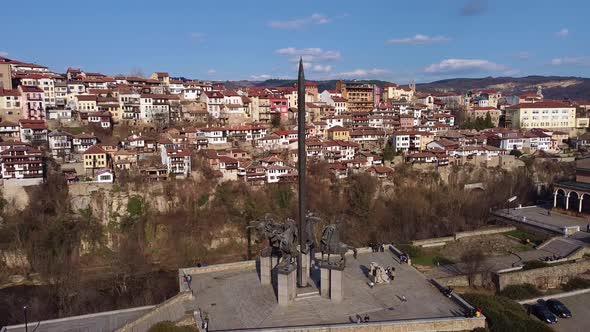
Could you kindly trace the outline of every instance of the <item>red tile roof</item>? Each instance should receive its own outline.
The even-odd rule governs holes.
[[[543,101],[532,103],[521,103],[517,104],[507,107],[509,109],[516,109],[527,108],[531,109],[538,108],[572,108],[574,107],[569,104],[564,102],[559,101],[545,100],[547,101]]]
[[[106,151],[101,147],[97,145],[94,145],[90,147],[83,153],[86,154],[106,154]]]

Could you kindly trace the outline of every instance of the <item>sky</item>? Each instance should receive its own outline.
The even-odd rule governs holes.
[[[297,60],[303,56],[307,79],[381,79],[399,83],[428,82],[448,78],[465,77],[548,75],[590,77],[590,45],[588,41],[590,0],[556,0],[436,0],[390,1],[307,0],[287,1],[273,0],[178,1],[146,0],[59,1],[29,0],[25,1],[7,1],[1,5],[0,16],[5,32],[0,35],[0,55],[18,60],[42,64],[57,72],[64,72],[69,66],[112,75],[141,71],[146,74],[156,71],[167,71],[173,76],[207,80],[262,80],[270,78],[296,78]]]

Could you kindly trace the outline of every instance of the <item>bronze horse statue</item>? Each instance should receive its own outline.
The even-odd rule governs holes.
[[[291,219],[287,219],[284,223],[275,222],[273,218],[269,215],[266,215],[263,220],[257,220],[255,225],[248,226],[248,228],[255,228],[267,238],[273,254],[281,257],[281,263],[285,263],[287,264],[294,263],[299,255],[299,251],[297,248],[297,238],[298,230],[295,221]]]
[[[324,262],[324,254],[327,254],[327,262],[330,263],[330,255],[333,254],[340,255],[341,258],[339,264],[345,264],[346,260],[345,255],[349,250],[353,250],[353,256],[356,260],[357,256],[357,249],[344,243],[340,242],[340,238],[338,228],[336,224],[330,224],[323,229],[320,244],[321,258]]]

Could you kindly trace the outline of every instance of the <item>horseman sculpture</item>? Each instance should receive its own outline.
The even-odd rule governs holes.
[[[356,260],[357,256],[357,249],[344,243],[340,242],[339,230],[336,224],[330,224],[323,229],[321,238],[320,243],[320,249],[323,262],[324,260],[324,255],[327,254],[327,258],[326,263],[331,264],[330,259],[330,254],[336,254],[341,256],[340,262],[334,262],[332,263],[340,264],[344,266],[346,262],[345,254],[350,250],[353,250],[353,255]]]
[[[281,264],[290,264],[294,263],[299,255],[299,251],[297,248],[297,235],[298,230],[295,221],[291,219],[287,219],[284,223],[275,222],[273,218],[269,215],[266,215],[262,221],[256,221],[255,225],[247,226],[250,227],[255,228],[267,238],[272,255],[280,256],[281,260]]]

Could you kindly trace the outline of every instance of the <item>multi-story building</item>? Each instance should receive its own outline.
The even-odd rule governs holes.
[[[338,81],[336,87],[337,91],[342,94],[342,98],[345,98],[347,101],[348,110],[352,112],[361,111],[369,112],[373,110],[374,98],[374,85],[372,84],[353,82],[348,82]]]
[[[200,96],[200,101],[204,102],[207,106],[207,111],[212,117],[216,119],[220,117],[221,106],[224,102],[224,96],[221,92],[217,91],[204,91]]]
[[[20,118],[22,112],[23,106],[23,102],[22,98],[21,91],[17,89],[10,90],[4,89],[0,87],[0,116],[4,119],[9,119],[15,121]]]
[[[425,150],[427,146],[427,144],[433,141],[434,136],[432,133],[425,131],[397,131],[392,134],[391,140],[392,146],[395,151],[409,152],[413,152]]]
[[[22,142],[27,143],[34,143],[39,144],[47,142],[47,135],[48,133],[47,126],[44,120],[39,120],[21,119],[19,121],[20,131],[19,135]]]
[[[71,154],[72,148],[72,135],[66,132],[60,130],[56,130],[48,134],[49,148],[53,157],[58,157],[65,158]]]
[[[491,106],[481,107],[477,107],[472,107],[468,109],[465,113],[466,117],[472,121],[477,120],[475,119],[480,118],[485,119],[489,113],[494,127],[498,127],[499,121],[502,111],[496,108]]]
[[[521,103],[506,107],[506,125],[515,128],[523,128],[527,129],[538,128],[576,128],[576,108],[567,103],[559,101],[541,101],[533,103]]]
[[[55,84],[55,106],[58,107],[62,108],[66,106],[68,101],[68,90],[67,83],[63,81],[56,81]]]
[[[383,100],[386,101],[404,101],[408,102],[413,99],[416,91],[415,84],[413,81],[410,85],[406,86],[399,86],[393,83],[386,84],[383,88],[382,92]]]
[[[6,89],[11,90],[12,88],[12,77],[10,61],[12,61],[8,59],[3,57],[0,57],[0,89]]]
[[[92,134],[80,133],[82,134],[73,135],[72,138],[72,144],[74,151],[78,153],[82,153],[88,149],[92,146],[97,144],[99,142],[98,141],[97,137]]]
[[[75,96],[76,106],[76,110],[80,112],[94,112],[98,110],[97,97],[96,95],[77,95]]]
[[[489,107],[498,108],[498,102],[502,97],[502,93],[496,90],[492,89],[487,89],[483,90],[473,90],[469,91],[465,94],[464,101],[464,107]]]
[[[169,123],[170,119],[170,110],[169,103],[167,95],[159,94],[141,94],[140,98],[139,109],[139,120],[145,123],[157,125],[165,125]]]
[[[84,157],[84,167],[87,171],[90,170],[94,171],[96,169],[102,169],[108,166],[108,157],[107,153],[104,149],[97,145],[94,145],[89,148],[83,153]]]
[[[24,86],[20,85],[19,90],[23,98],[23,114],[25,119],[41,120],[45,119],[45,108],[46,110],[45,98],[43,90],[35,86]]]
[[[166,165],[169,174],[173,174],[182,177],[186,177],[190,175],[192,165],[191,160],[191,154],[190,150],[186,149],[178,148],[166,148],[163,144],[161,147],[161,154],[162,164]]]
[[[19,140],[20,138],[20,128],[18,124],[11,122],[7,121],[4,121],[0,122],[0,138],[3,140]]]
[[[0,157],[2,165],[2,178],[6,180],[15,179],[34,179],[33,184],[42,182],[44,174],[43,171],[43,161],[42,152],[29,146],[13,146],[1,152]]]

